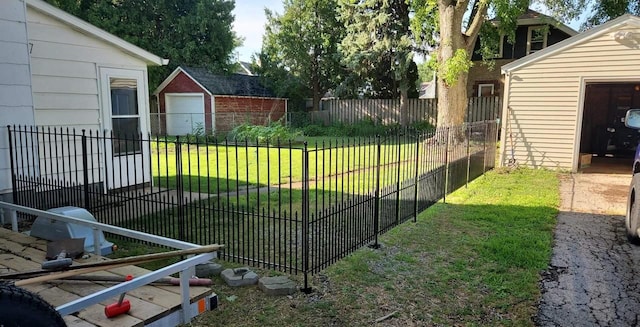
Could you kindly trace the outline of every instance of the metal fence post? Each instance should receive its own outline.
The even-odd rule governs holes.
[[[467,137],[467,163],[466,182],[465,187],[468,188],[468,186],[470,175],[470,164],[471,166],[470,153],[471,133],[473,126],[473,124],[466,124],[467,132],[468,130]]]
[[[185,240],[185,228],[184,195],[184,189],[182,171],[182,162],[181,147],[180,136],[177,136],[175,144],[176,160],[176,186],[178,205],[177,211],[178,219],[178,236],[180,240]]]
[[[488,131],[488,127],[489,125],[487,120],[485,120],[484,122],[485,132],[484,130],[483,147],[483,176],[486,172],[486,171],[487,163],[486,165],[487,159],[487,147]]]
[[[446,203],[446,196],[448,191],[449,171],[449,154],[448,156],[449,148],[449,141],[450,127],[446,127],[445,130],[445,174],[444,189],[443,202]]]
[[[416,139],[416,153],[415,160],[414,189],[414,222],[417,222],[418,208],[418,187],[419,181],[418,183],[419,175],[419,156],[420,142],[420,138],[419,135]]]
[[[82,134],[81,141],[82,151],[83,173],[83,179],[84,207],[86,210],[90,210],[89,192],[88,161],[88,153],[86,130],[82,128]]]
[[[396,198],[396,220],[395,224],[397,225],[399,222],[400,212],[400,207],[401,201],[400,197],[401,193],[400,188],[401,190],[401,162],[402,164],[401,155],[401,150],[402,146],[400,141],[401,135],[397,135],[397,145],[398,149],[397,156],[397,175]]]
[[[374,206],[374,244],[370,245],[370,247],[375,248],[379,248],[380,246],[378,242],[379,227],[380,213],[380,175],[381,171],[380,167],[381,163],[381,139],[378,134],[376,137],[377,148],[376,171],[375,201]]]
[[[303,248],[303,258],[304,284],[303,292],[309,294],[312,290],[309,284],[308,276],[310,272],[309,266],[310,258],[309,219],[309,203],[310,199],[309,192],[309,162],[308,145],[305,140],[302,155],[303,155],[302,162],[303,166],[302,177],[303,181],[302,200],[302,224],[303,232],[302,234],[303,240],[302,244]]]
[[[14,204],[19,204],[17,203],[18,193],[17,186],[16,169],[16,165],[14,157],[14,153],[17,153],[13,143],[12,136],[11,126],[7,124],[8,136],[9,150],[10,166],[11,172],[12,194],[12,200]]]

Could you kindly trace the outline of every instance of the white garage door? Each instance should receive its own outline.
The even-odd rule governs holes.
[[[204,131],[205,126],[204,113],[204,95],[200,93],[196,94],[165,94],[166,114],[166,126],[168,135],[177,135],[194,134],[197,130]]]

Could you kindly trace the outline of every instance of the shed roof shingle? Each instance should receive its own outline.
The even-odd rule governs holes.
[[[214,95],[230,95],[243,96],[266,97],[276,97],[274,93],[263,85],[260,81],[259,76],[254,76],[238,74],[224,75],[218,75],[211,73],[206,68],[201,68],[181,66],[184,71]]]

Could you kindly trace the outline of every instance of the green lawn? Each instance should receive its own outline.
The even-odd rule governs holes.
[[[201,193],[217,193],[239,189],[248,186],[265,186],[300,182],[303,178],[303,152],[300,147],[284,148],[273,148],[242,146],[226,146],[224,144],[208,145],[182,144],[180,153],[181,169],[185,187]],[[336,138],[315,138],[308,140],[309,156],[309,177],[313,180],[322,180],[324,176],[335,176],[349,172],[362,171],[378,166],[377,161],[375,140]],[[151,142],[151,161],[154,178],[154,185],[169,188],[176,188],[178,160],[175,143]],[[380,166],[387,165],[400,159],[408,167],[412,167],[415,160],[415,143],[399,143],[387,139],[381,147]]]
[[[552,235],[559,201],[557,174],[549,171],[520,169],[513,171],[492,171],[447,197],[447,203],[438,203],[420,215],[417,223],[408,222],[379,237],[383,247],[377,250],[363,248],[332,266],[312,279],[314,293],[307,295],[299,292],[292,297],[267,297],[255,287],[229,288],[219,278],[215,279],[214,291],[220,296],[220,307],[198,318],[191,326],[229,325],[234,326],[369,326],[378,318],[395,312],[392,317],[379,324],[396,326],[419,325],[466,326],[533,326],[532,317],[539,294],[538,283],[540,271],[546,268],[551,255]],[[278,274],[276,272],[257,270],[262,276]],[[295,276],[296,281],[301,282],[301,276]]]

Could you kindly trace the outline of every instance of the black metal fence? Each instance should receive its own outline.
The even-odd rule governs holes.
[[[64,128],[10,127],[9,132],[14,203],[45,210],[62,206],[76,206],[86,208],[101,222],[200,244],[226,244],[220,255],[221,259],[293,273],[303,273],[307,289],[309,275],[318,272],[362,246],[378,243],[378,235],[407,220],[414,219],[423,210],[494,166],[497,128],[495,121],[486,121],[420,134],[407,131],[371,138],[341,139],[313,139],[305,143],[271,143],[218,141],[195,137],[169,138],[138,135],[127,137]],[[23,217],[26,226],[33,217]]]

